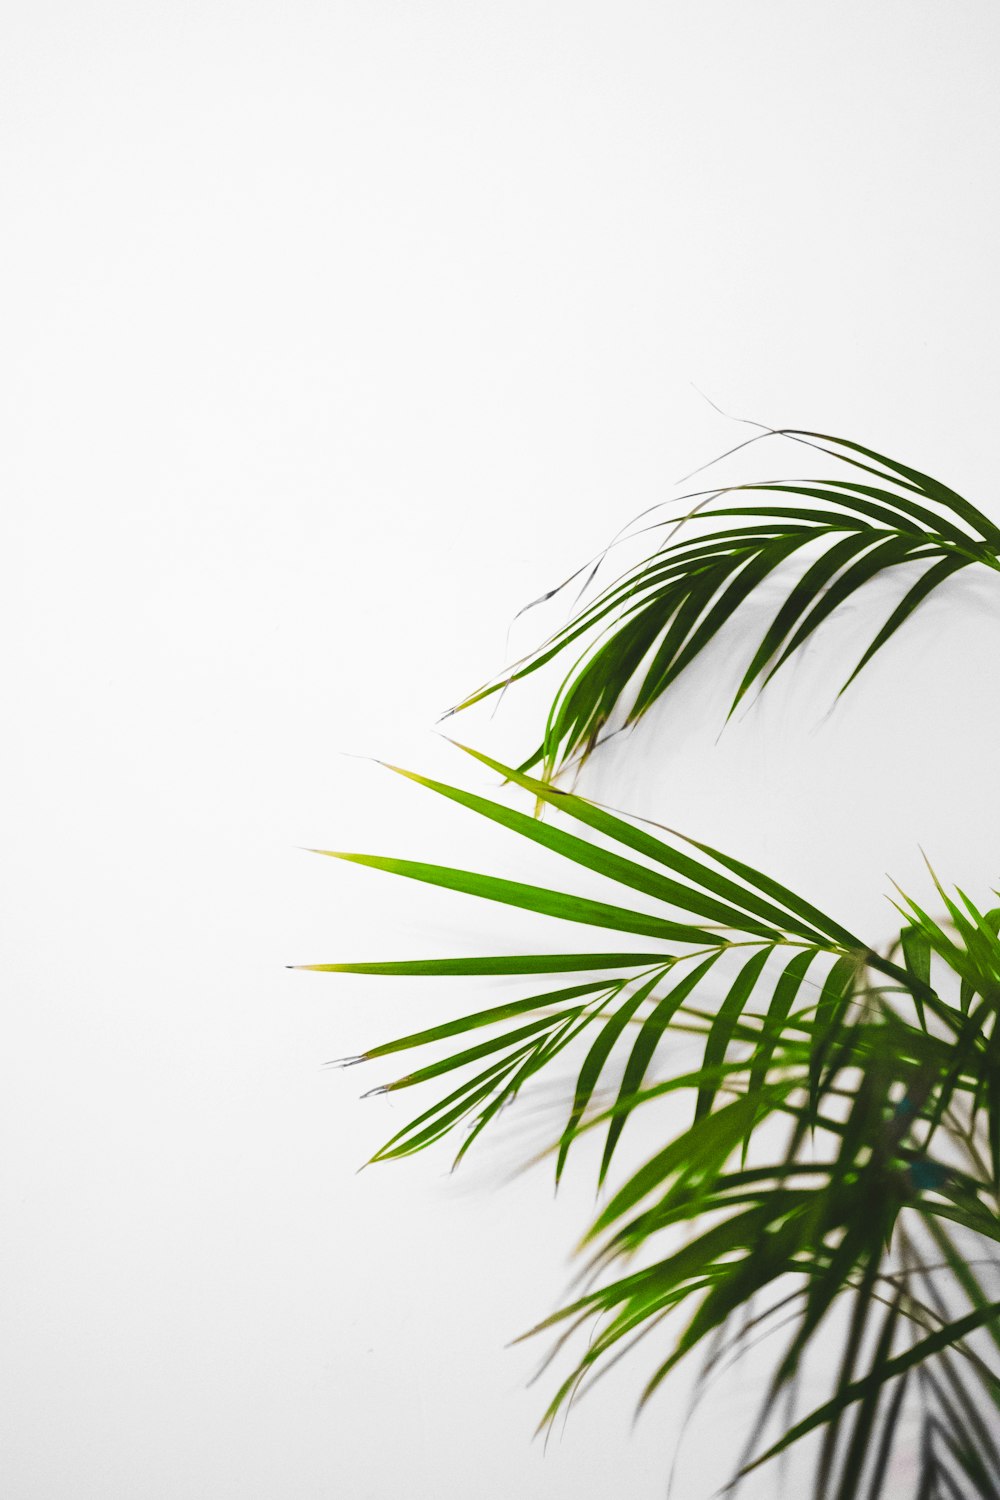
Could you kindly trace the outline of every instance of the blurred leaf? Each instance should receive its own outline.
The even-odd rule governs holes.
[[[1000,1314],[1000,1300],[981,1310],[976,1310],[943,1327],[898,1355],[885,1361],[880,1368],[853,1382],[792,1427],[779,1441],[743,1469],[742,1474],[751,1472],[809,1433],[826,1424],[851,1405],[863,1399],[879,1387],[930,1358],[934,1354],[957,1344],[966,1336]]]

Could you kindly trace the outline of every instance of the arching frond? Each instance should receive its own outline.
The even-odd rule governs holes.
[[[541,766],[546,780],[568,763],[583,761],[615,724],[637,723],[766,584],[777,580],[785,592],[769,622],[748,650],[740,637],[742,675],[729,712],[762,688],[839,607],[872,582],[907,564],[915,575],[889,614],[875,625],[868,645],[840,689],[841,694],[933,591],[972,564],[1000,571],[1000,527],[972,503],[938,480],[856,443],[818,433],[787,429],[770,435],[788,437],[841,462],[850,473],[844,478],[760,481],[690,494],[676,503],[669,520],[649,523],[643,530],[667,530],[667,540],[647,558],[626,571],[532,653],[457,705],[454,714],[533,674],[556,658],[572,660],[553,701],[539,748],[524,762],[523,770]],[[784,564],[798,564],[790,580]]]

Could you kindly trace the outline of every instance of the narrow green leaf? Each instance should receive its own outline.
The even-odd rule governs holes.
[[[703,572],[688,581],[683,595],[672,612],[663,611],[663,637],[636,692],[635,701],[629,716],[630,720],[641,716],[668,686],[676,660],[700,617],[729,575],[744,559],[735,553],[724,561],[720,561],[711,573]],[[627,682],[619,677],[616,696],[624,690]]]
[[[764,1101],[743,1096],[699,1120],[655,1155],[629,1179],[611,1199],[586,1234],[583,1244],[591,1242],[680,1168],[691,1166],[707,1156],[724,1161],[739,1145],[749,1117]],[[791,1091],[793,1083],[768,1084],[765,1094],[767,1099],[777,1098]]]
[[[862,965],[857,954],[851,953],[838,958],[824,980],[816,1010],[816,1035],[810,1069],[811,1098],[813,1106],[817,1104],[827,1061],[840,1043],[842,1023],[856,988]]]
[[[746,564],[712,607],[666,671],[662,673],[656,691],[657,696],[665,690],[709,643],[723,626],[731,619],[745,599],[774,569],[795,551],[811,540],[810,533],[783,538],[773,543]]]
[[[460,869],[386,857],[317,849],[318,853],[471,895],[569,921],[694,945],[725,944],[725,938],[698,928],[566,893]]]
[[[695,989],[716,962],[718,954],[712,954],[677,982],[659,1002],[643,1024],[624,1069],[617,1102],[619,1111],[610,1120],[605,1148],[599,1172],[599,1186],[605,1181],[615,1149],[625,1124],[627,1116],[623,1108],[627,1100],[638,1094],[650,1062],[663,1034],[678,1009]]]
[[[773,952],[773,948],[765,948],[753,955],[741,969],[719,1009],[706,1041],[702,1064],[708,1071],[724,1060],[737,1018],[741,1015],[765,965]],[[699,1119],[710,1111],[717,1091],[711,1083],[699,1090],[695,1110],[695,1118]]]
[[[584,867],[660,901],[677,906],[686,912],[721,924],[757,932],[776,939],[780,934],[711,895],[668,878],[658,872],[596,844],[494,801],[390,765],[391,770]]]
[[[765,677],[765,685],[774,677],[788,659],[838,606],[865,584],[889,568],[915,559],[913,538],[896,536],[880,542],[841,573],[814,605]]]
[[[900,463],[852,441],[821,434],[801,431],[800,435],[819,439],[862,454],[905,478],[914,488],[939,504],[959,515],[977,530],[983,538],[993,546],[1000,546],[1000,528],[969,502],[949,487],[916,469]],[[789,435],[800,430],[787,429]]]
[[[767,1077],[768,1070],[792,1006],[811,967],[821,950],[810,948],[795,954],[786,966],[777,982],[767,1011],[766,1024],[753,1055],[747,1092],[752,1096],[761,1089]],[[744,1145],[745,1157],[756,1118],[751,1124]]]
[[[740,861],[686,835],[678,834],[686,842],[736,874],[749,884],[783,905],[790,912],[804,919],[827,938],[849,949],[870,955],[870,950],[855,936],[783,885]]]
[[[659,973],[642,985],[622,1003],[602,1028],[583,1062],[577,1081],[570,1115],[559,1144],[555,1173],[558,1186],[573,1137],[596,1087],[607,1060],[620,1036],[663,975]]]
[[[799,618],[815,600],[833,575],[845,565],[874,544],[874,538],[865,533],[849,535],[831,547],[816,560],[793,586],[764,636],[741,682],[729,711],[730,718],[748,690],[776,653]]]
[[[414,1153],[437,1140],[474,1109],[479,1102],[490,1094],[498,1082],[515,1068],[519,1059],[528,1053],[530,1047],[524,1047],[516,1054],[493,1064],[475,1077],[465,1081],[453,1092],[410,1121],[390,1138],[371,1158],[372,1163]]]
[[[914,522],[927,531],[931,538],[943,537],[953,544],[971,550],[981,545],[976,537],[971,537],[946,515],[942,515],[913,500],[911,492],[892,491],[881,487],[836,479],[811,481],[807,484],[749,485],[742,488],[769,488],[816,498],[827,498],[840,505],[847,506],[864,516],[880,521],[904,532],[915,532]],[[720,513],[713,508],[712,514]]]
[[[637,968],[663,962],[663,952],[652,953],[622,951],[593,953],[508,955],[380,962],[319,964],[293,966],[307,971],[392,976],[460,977],[522,975]]]
[[[520,770],[515,770],[471,747],[452,741],[457,747],[549,805],[642,854],[661,863],[740,910],[763,919],[783,932],[791,932],[822,945],[829,939],[853,948],[863,948],[861,941],[793,893],[761,873],[679,833],[673,835],[736,873],[752,887],[740,886],[710,866],[677,849],[595,803],[553,786]],[[762,901],[760,891],[765,891],[772,899]]]
[[[588,1005],[576,1013],[572,1013],[547,1035],[541,1037],[495,1098],[483,1111],[456,1155],[451,1170],[455,1170],[477,1137],[496,1115],[511,1102],[528,1078],[538,1071],[570,1043],[594,1018],[594,1008]]]
[[[901,930],[900,943],[906,968],[924,987],[929,988],[931,984],[931,948],[926,935],[919,926],[908,925]],[[926,1027],[922,996],[916,993],[914,999],[921,1026]]]
[[[423,1067],[380,1088],[377,1092],[384,1093],[392,1092],[429,1081],[506,1048],[513,1048],[519,1043],[542,1032],[549,1032],[561,1025],[566,1018],[564,1012],[553,1016],[542,1017],[512,1031],[492,1038],[477,1045]],[[574,1018],[580,1014],[581,1007],[574,1007],[569,1013],[569,1018]]]
[[[932,591],[954,573],[968,565],[968,559],[963,558],[945,557],[928,569],[911,588],[895,608],[840,689],[841,695],[872,658]]]
[[[540,994],[486,1009],[382,1044],[367,1050],[358,1061],[375,1060],[402,1050],[407,1050],[456,1036],[477,1028],[498,1024],[515,1016],[600,992],[611,993],[616,984],[603,980]]]

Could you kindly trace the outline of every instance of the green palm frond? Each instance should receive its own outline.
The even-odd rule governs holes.
[[[522,769],[541,766],[546,780],[568,763],[584,761],[618,719],[621,728],[640,720],[764,584],[776,580],[785,593],[747,660],[729,714],[754,690],[761,690],[836,609],[873,581],[904,565],[922,569],[878,629],[839,691],[844,690],[930,594],[954,574],[974,564],[1000,570],[1000,527],[957,492],[927,475],[852,441],[786,428],[768,435],[791,438],[843,463],[852,473],[848,478],[768,481],[733,485],[682,497],[683,515],[645,529],[669,526],[668,541],[606,588],[536,650],[450,711],[465,709],[533,673],[574,648],[579,652],[555,695],[540,745]],[[785,563],[800,562],[791,583],[786,580]],[[670,540],[682,522],[690,534]]]
[[[551,1146],[558,1181],[576,1142],[596,1131],[603,1145],[598,1179],[609,1180],[625,1124],[657,1100],[690,1101],[684,1119],[655,1154],[618,1183],[585,1237],[587,1290],[538,1327],[560,1332],[560,1353],[587,1329],[590,1339],[559,1386],[544,1420],[550,1422],[639,1340],[654,1334],[662,1344],[642,1397],[645,1402],[680,1362],[700,1350],[710,1373],[721,1357],[792,1318],[764,1403],[765,1419],[797,1391],[800,1374],[817,1349],[840,1348],[831,1394],[776,1436],[762,1419],[740,1471],[747,1474],[813,1432],[823,1434],[816,1468],[816,1497],[877,1497],[891,1458],[902,1402],[919,1407],[923,1493],[1000,1495],[996,1432],[1000,1409],[1000,1289],[976,1274],[976,1258],[1000,1268],[1000,938],[1000,914],[937,888],[948,916],[939,923],[908,897],[899,898],[904,923],[894,949],[885,955],[786,886],[739,860],[667,830],[651,829],[475,752],[470,752],[558,817],[549,823],[498,800],[406,772],[411,780],[561,857],[567,871],[596,873],[622,891],[621,901],[598,901],[571,888],[534,886],[472,871],[351,853],[339,858],[621,937],[600,949],[476,958],[309,965],[312,969],[413,977],[555,976],[529,994],[384,1043],[350,1062],[373,1061],[427,1046],[445,1051],[380,1088],[398,1090],[445,1081],[446,1092],[393,1136],[373,1159],[410,1155],[464,1126],[458,1157],[541,1070],[573,1060],[566,1116]],[[679,1034],[698,1053],[679,1072],[670,1041]]]

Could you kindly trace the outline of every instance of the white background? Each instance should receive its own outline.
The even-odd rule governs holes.
[[[502,1345],[557,1305],[593,1196],[584,1171],[555,1206],[546,1170],[500,1185],[519,1153],[489,1145],[454,1179],[445,1154],[354,1174],[408,1104],[356,1099],[386,1074],[323,1071],[322,1064],[473,1001],[400,983],[288,973],[286,963],[489,950],[538,927],[299,851],[317,845],[478,863],[543,880],[552,869],[348,751],[488,784],[432,735],[436,714],[502,664],[509,619],[688,471],[746,435],[692,388],[736,415],[844,433],[938,474],[1000,517],[995,455],[1000,386],[996,284],[1000,15],[986,0],[813,4],[533,0],[121,5],[35,1],[6,8],[2,51],[3,593],[5,1039],[0,1450],[8,1500],[351,1500],[661,1496],[684,1400],[670,1389],[629,1437],[639,1365],[593,1395],[546,1454],[529,1437],[552,1384],[523,1389],[542,1347]],[[918,843],[944,875],[982,896],[996,876],[997,591],[969,575],[893,644],[828,721],[822,717],[866,620],[850,611],[762,707],[716,743],[726,664],[595,767],[585,790],[684,828],[771,870],[879,941],[891,927],[885,870],[926,896]],[[708,1494],[750,1391],[738,1385],[691,1433],[682,1460],[681,1500]],[[511,697],[500,712],[456,725],[484,749],[527,751],[541,700]]]

